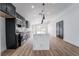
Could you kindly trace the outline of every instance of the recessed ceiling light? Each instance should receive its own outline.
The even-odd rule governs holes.
[[[34,5],[30,6],[32,7],[32,9],[36,7]]]

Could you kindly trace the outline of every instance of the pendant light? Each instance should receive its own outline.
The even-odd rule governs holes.
[[[42,8],[41,13],[38,14],[42,16],[42,20],[41,23],[42,25],[45,19],[45,3],[42,4],[43,10]]]
[[[42,19],[41,23],[42,25],[45,19],[45,12],[44,14],[45,10],[45,3],[43,3],[42,6],[43,6],[42,15]]]

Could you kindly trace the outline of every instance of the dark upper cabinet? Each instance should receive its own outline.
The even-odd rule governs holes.
[[[7,11],[7,4],[5,3],[0,3],[1,7],[1,11],[6,13]]]
[[[16,12],[15,14],[16,18],[19,18],[20,20],[20,16],[19,13]]]
[[[0,3],[0,11],[1,11],[11,16],[15,17],[15,13],[16,9],[11,3]]]
[[[22,20],[25,20],[25,18],[18,13],[16,12],[16,8],[13,4],[9,3],[0,3],[0,11],[1,11],[9,15],[10,16],[18,18]]]
[[[12,4],[8,3],[7,4],[7,13],[11,15],[11,16],[15,16],[16,9],[15,8]]]
[[[25,18],[18,13],[16,11],[15,16],[15,17],[21,19],[21,20],[25,20]]]

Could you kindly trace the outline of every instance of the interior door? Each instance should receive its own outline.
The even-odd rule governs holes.
[[[60,21],[60,38],[64,39],[63,38],[63,21]]]
[[[59,37],[60,35],[60,26],[59,28],[60,24],[58,21],[56,24],[56,36]]]
[[[56,23],[56,36],[62,39],[63,39],[63,31],[64,33],[63,29],[64,31],[63,26],[63,21],[60,21]]]

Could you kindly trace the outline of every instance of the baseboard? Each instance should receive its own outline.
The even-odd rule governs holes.
[[[78,45],[74,43],[67,40],[63,40],[66,42],[77,47],[79,47]]]

